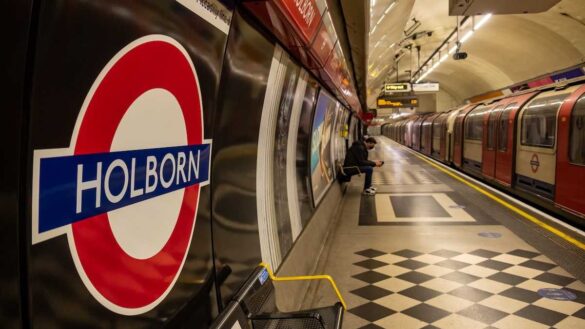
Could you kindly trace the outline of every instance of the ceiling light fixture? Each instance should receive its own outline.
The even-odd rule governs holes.
[[[440,60],[433,65],[428,70],[424,71],[420,77],[416,81],[417,84],[419,82],[428,76],[439,64],[445,61],[448,57],[448,55],[452,54],[458,51],[458,47],[456,42],[456,45],[450,48],[447,54],[440,57]],[[460,45],[461,44],[469,40],[474,33],[476,31],[484,25],[492,16],[492,13],[486,15],[474,26],[464,35],[460,41]],[[448,48],[450,42],[446,42],[447,48]],[[435,53],[441,54],[441,49]],[[428,60],[432,61],[432,57]]]

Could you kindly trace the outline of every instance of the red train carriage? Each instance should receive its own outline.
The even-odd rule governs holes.
[[[581,217],[585,217],[585,86],[583,85],[574,90],[570,96],[566,98],[559,111],[558,134],[558,146],[557,151],[556,174],[555,204],[563,209],[575,214]]]

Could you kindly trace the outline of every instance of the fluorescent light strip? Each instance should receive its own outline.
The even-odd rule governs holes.
[[[396,1],[394,2],[385,10],[384,15],[388,14],[394,7],[396,5]]]
[[[460,41],[462,43],[466,42],[473,34],[473,31],[471,30],[469,31],[464,35]]]
[[[475,27],[475,31],[476,30],[483,26],[492,16],[491,12],[481,19]]]
[[[383,14],[380,18],[376,24],[377,25],[379,25],[384,18],[385,16],[385,14]]]

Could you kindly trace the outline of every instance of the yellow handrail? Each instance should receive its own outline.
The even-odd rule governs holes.
[[[262,262],[258,266],[264,267],[268,273],[270,278],[274,281],[290,281],[313,280],[328,280],[332,286],[339,300],[342,304],[345,310],[347,310],[347,306],[332,277],[328,275],[323,275],[301,276],[297,276],[277,277],[275,276],[267,263]]]

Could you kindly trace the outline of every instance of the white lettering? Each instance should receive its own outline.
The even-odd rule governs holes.
[[[161,184],[164,188],[169,188],[173,181],[176,173],[176,165],[175,160],[171,153],[167,153],[164,157],[162,161],[159,169],[159,173]],[[165,181],[164,172],[164,168],[167,161],[171,161],[171,169],[172,171],[170,179],[166,180]]]
[[[90,189],[96,189],[95,206],[96,208],[100,207],[101,203],[101,180],[102,162],[97,162],[96,173],[96,179],[83,182],[83,165],[78,163],[77,170],[77,182],[76,205],[76,213],[80,213],[82,210],[82,191]]]
[[[108,200],[113,203],[117,203],[122,200],[127,190],[128,186],[128,168],[125,162],[120,159],[116,159],[109,165],[104,178],[104,191]],[[113,171],[117,167],[121,168],[123,173],[124,177],[123,176],[124,182],[123,187],[120,192],[116,195],[113,194],[110,189],[110,178]]]
[[[189,162],[188,177],[188,181],[191,181],[191,172],[193,171],[195,175],[195,179],[199,179],[200,155],[200,150],[198,150],[197,153],[197,159],[196,163],[192,152],[190,150],[189,155]]]
[[[307,26],[310,26],[315,16],[315,9],[313,5],[310,0],[294,0],[295,5],[297,8]]]
[[[147,159],[146,173],[145,186],[145,193],[149,193],[155,190],[158,184],[158,177],[156,173],[157,160],[155,156],[148,156]],[[154,177],[154,181],[151,185],[150,183],[150,177]]]
[[[137,190],[135,188],[135,184],[136,168],[135,170],[136,164],[136,159],[132,157],[131,168],[131,182],[130,197],[136,197],[141,195],[145,192],[143,188],[141,188]]]
[[[176,179],[176,184],[180,184],[179,179],[181,176],[183,180],[183,182],[187,182],[184,170],[186,159],[185,153],[184,152],[180,152],[178,153],[177,166],[177,171],[178,173]]]

